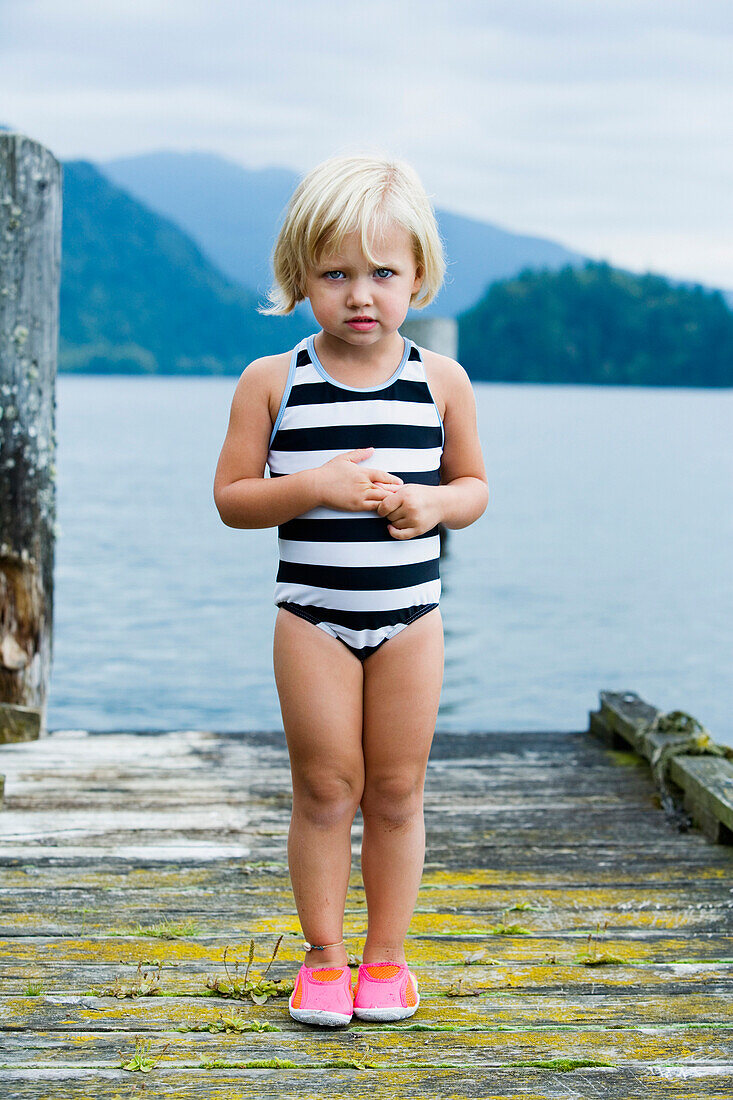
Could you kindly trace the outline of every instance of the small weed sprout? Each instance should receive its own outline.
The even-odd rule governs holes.
[[[26,987],[25,995],[31,997],[39,996],[43,991],[43,983],[39,980],[29,980]]]
[[[378,1064],[374,1059],[374,1052],[367,1044],[363,1054],[352,1057],[338,1057],[332,1060],[327,1063],[327,1068],[349,1068],[359,1070],[368,1070],[378,1068]]]
[[[125,984],[121,979],[117,978],[112,986],[92,991],[93,995],[112,996],[120,999],[159,995],[161,991],[159,980],[162,966],[161,962],[156,962],[154,970],[143,970],[143,963],[139,961],[136,973],[131,982]]]
[[[140,922],[135,926],[116,928],[111,929],[108,934],[112,936],[144,936],[169,940],[195,936],[199,934],[201,928],[194,921],[182,922],[173,922],[165,918],[160,923],[144,926]]]
[[[625,961],[621,956],[608,953],[599,954],[598,950],[602,933],[600,930],[600,922],[597,922],[595,935],[594,939],[594,933],[590,933],[588,937],[588,943],[590,949],[588,953],[576,956],[576,962],[589,967],[604,965],[623,964]],[[608,919],[603,923],[603,933],[608,926]]]
[[[126,1060],[127,1056],[120,1052],[120,1068],[130,1072],[148,1073],[157,1066],[160,1059],[170,1047],[169,1043],[157,1056],[150,1056],[151,1040],[144,1040],[139,1036],[135,1036],[135,1051],[131,1058]]]
[[[256,1019],[249,1019],[243,1015],[235,1013],[226,1014],[222,1013],[218,1020],[204,1024],[183,1027],[177,1030],[186,1031],[205,1031],[213,1033],[273,1032],[280,1032],[280,1028],[270,1023]]]
[[[187,937],[193,937],[199,934],[200,926],[194,921],[172,922],[165,918],[162,922],[149,926],[139,926],[138,934],[163,939],[175,939]]]
[[[488,988],[480,988],[472,986],[465,978],[459,978],[457,982],[453,982],[446,991],[446,995],[450,997],[473,997],[482,995],[484,993],[488,992]]]
[[[267,976],[284,936],[280,935],[275,945],[272,955],[264,972],[251,971],[255,950],[254,939],[250,940],[246,965],[243,975],[239,975],[240,960],[235,960],[233,974],[227,962],[228,945],[224,951],[223,960],[225,975],[209,976],[206,981],[207,988],[217,995],[243,1000],[249,998],[255,1004],[262,1007],[269,998],[287,995],[293,991],[293,980],[269,980]]]
[[[518,924],[503,924],[503,923],[491,927],[488,932],[493,935],[531,935],[533,930]]]
[[[486,956],[486,949],[480,949],[462,957],[463,965],[467,966],[476,964],[487,965],[499,965],[501,960]]]

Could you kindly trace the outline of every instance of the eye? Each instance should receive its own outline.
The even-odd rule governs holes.
[[[382,278],[382,273],[386,273],[387,278],[395,273],[390,269],[384,267],[376,269],[376,274]]]
[[[334,275],[335,276],[339,276],[344,273],[339,270],[333,270],[325,273],[324,277],[331,281],[338,281],[336,280],[330,280],[330,276]]]

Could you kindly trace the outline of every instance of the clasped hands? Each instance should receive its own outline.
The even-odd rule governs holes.
[[[399,478],[384,471],[367,468],[359,465],[373,453],[374,447],[353,450],[337,456],[318,468],[324,504],[333,508],[350,511],[373,510],[388,520],[388,530],[394,539],[408,539],[416,537],[431,529],[440,521],[440,517],[435,487],[403,483]]]

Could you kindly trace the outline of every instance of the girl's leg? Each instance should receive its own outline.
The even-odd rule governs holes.
[[[293,891],[305,939],[315,944],[332,944],[342,939],[344,909],[351,865],[351,826],[362,795],[364,774],[362,746],[363,673],[360,661],[339,641],[293,613],[280,609],[277,615],[274,638],[274,670],[290,758],[293,790],[293,806],[288,841],[288,858]],[[345,945],[336,948],[305,953],[306,966],[340,966],[346,963]]]
[[[363,738],[365,771],[364,792],[361,805],[364,822],[361,865],[368,910],[368,933],[363,956],[364,963],[387,961],[405,963],[404,942],[414,908],[423,867],[425,840],[423,812],[423,791],[426,767],[436,721],[443,673],[443,632],[439,608],[421,616],[364,661],[364,717]]]

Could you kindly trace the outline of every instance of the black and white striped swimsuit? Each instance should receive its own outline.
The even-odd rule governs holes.
[[[395,540],[388,531],[387,520],[371,511],[356,512],[317,507],[279,526],[279,563],[275,591],[275,604],[303,617],[343,643],[362,660],[421,615],[438,606],[441,588],[439,569],[440,540],[437,527],[413,539]],[[315,334],[303,339],[293,350],[286,386],[271,436],[267,464],[273,477],[315,468],[344,452],[363,447],[375,447],[367,466],[391,472],[407,483],[439,485],[444,436],[443,424],[429,387],[419,347],[404,336],[404,354],[394,374],[383,384],[367,388],[355,388],[332,379],[318,359],[314,346]]]

